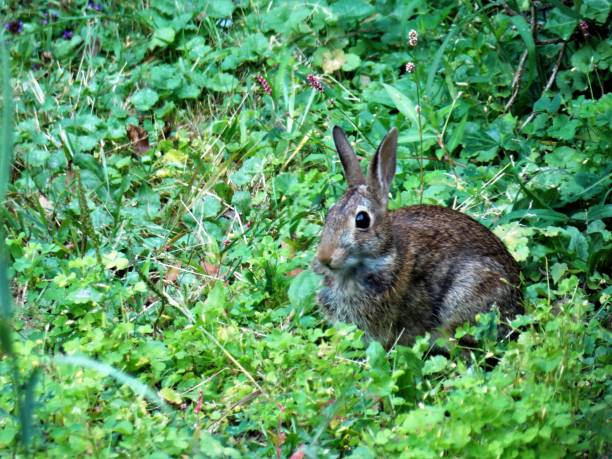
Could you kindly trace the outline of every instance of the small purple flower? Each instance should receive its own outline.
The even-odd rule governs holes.
[[[23,30],[23,22],[20,20],[15,20],[9,22],[5,24],[5,29],[9,32],[14,35],[16,35],[22,32]]]
[[[307,75],[307,80],[310,86],[314,89],[320,92],[324,92],[324,89],[322,84],[319,78],[312,74]]]
[[[65,40],[69,40],[72,39],[74,33],[73,32],[71,29],[65,29],[62,36]]]
[[[589,37],[590,36],[589,29],[589,25],[586,21],[582,20],[579,23],[579,27],[582,34],[585,39]]]
[[[103,9],[102,5],[94,2],[90,0],[88,3],[88,8],[92,9],[96,11],[102,11]]]
[[[41,20],[42,25],[46,25],[50,22],[55,22],[58,18],[59,17],[57,13],[50,11],[46,11],[48,12],[44,13],[42,21]]]

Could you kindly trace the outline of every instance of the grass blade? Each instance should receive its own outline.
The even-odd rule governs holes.
[[[41,367],[37,367],[32,372],[29,377],[25,387],[22,401],[19,412],[21,427],[21,441],[25,448],[28,446],[31,440],[33,432],[32,421],[35,405],[35,398],[34,390],[39,379]]]
[[[12,94],[10,83],[10,71],[8,55],[5,41],[0,41],[0,66],[2,90],[2,118],[0,122],[0,202],[4,203],[8,187],[11,166],[13,133],[12,128],[13,109]],[[12,314],[11,298],[7,275],[8,259],[5,245],[4,226],[2,221],[0,232],[0,319],[4,318],[8,319]],[[0,341],[4,352],[9,353],[9,348],[4,346],[11,339],[5,336],[0,336]],[[8,331],[11,327],[3,327],[0,330],[1,335]]]

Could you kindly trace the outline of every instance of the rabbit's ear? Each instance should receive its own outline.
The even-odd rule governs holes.
[[[343,167],[346,179],[350,187],[365,184],[365,180],[359,165],[359,162],[352,148],[349,143],[343,130],[338,126],[334,126],[333,131],[333,137],[335,145]]]
[[[398,138],[398,133],[396,128],[392,128],[385,137],[378,148],[370,164],[368,172],[368,186],[372,192],[380,201],[386,205],[388,198],[389,189],[396,170],[396,157]]]

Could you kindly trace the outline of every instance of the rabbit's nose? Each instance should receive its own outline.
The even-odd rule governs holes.
[[[330,250],[323,250],[319,249],[317,253],[317,258],[320,263],[328,267],[331,265],[333,252]]]

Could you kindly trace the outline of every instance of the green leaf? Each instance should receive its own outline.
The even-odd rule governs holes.
[[[612,3],[608,0],[582,0],[580,10],[582,17],[586,19],[592,19],[602,24],[605,23],[610,13]]]
[[[311,271],[307,270],[298,274],[291,282],[288,292],[288,297],[291,304],[297,307],[302,307],[312,300],[320,285],[320,277]]]
[[[152,50],[158,47],[164,48],[173,43],[175,39],[175,29],[168,27],[163,27],[156,30],[153,35],[152,39],[149,45],[149,49]]]
[[[426,375],[438,373],[444,371],[447,367],[449,362],[445,357],[441,355],[437,355],[429,358],[424,363],[422,370],[422,374]]]
[[[534,229],[520,225],[516,222],[512,222],[511,224],[499,225],[494,229],[494,233],[502,240],[510,252],[517,261],[526,261],[530,252],[529,247],[530,238],[534,233]]]
[[[375,10],[366,0],[339,0],[330,7],[332,11],[340,21],[347,20],[355,20],[364,18],[375,12]]]
[[[561,12],[558,8],[554,8],[549,14],[548,19],[545,24],[544,29],[561,38],[567,40],[573,33],[578,23],[578,20]]]
[[[221,204],[220,200],[216,197],[209,195],[204,197],[202,202],[203,210],[202,214],[203,218],[211,218],[216,216],[221,210]]]
[[[246,160],[238,171],[230,175],[230,179],[235,185],[239,186],[243,186],[249,183],[254,177],[262,172],[264,160],[260,157],[253,157]]]
[[[544,111],[550,113],[556,113],[560,106],[561,102],[561,98],[560,94],[556,94],[553,98],[543,95],[534,105],[534,111],[540,112]]]
[[[565,272],[567,272],[568,267],[567,264],[563,263],[556,263],[552,265],[550,269],[550,273],[554,283],[557,284]]]
[[[164,64],[151,68],[151,76],[150,80],[153,88],[160,90],[172,91],[178,88],[183,84],[183,80],[179,71],[175,66]]]
[[[235,7],[232,0],[208,0],[205,11],[207,15],[213,18],[227,18],[231,17]]]
[[[153,90],[148,88],[144,88],[134,93],[131,97],[131,101],[136,109],[142,111],[146,111],[152,108],[159,99],[158,93]]]
[[[160,396],[165,400],[176,405],[180,405],[181,404],[183,400],[180,394],[178,393],[174,390],[166,387],[167,388],[162,388],[159,392]]]
[[[137,395],[145,398],[152,402],[160,405],[163,409],[168,410],[168,407],[162,399],[152,390],[146,385],[135,378],[109,365],[84,356],[69,355],[57,355],[51,358],[57,364],[61,364],[75,366],[94,370],[106,376],[110,376],[122,384],[126,385]]]
[[[383,83],[384,88],[395,106],[407,119],[411,120],[414,126],[418,126],[417,115],[415,105],[410,99],[394,87]]]
[[[205,80],[204,85],[208,88],[214,91],[227,93],[233,90],[238,86],[239,82],[237,78],[232,75],[228,73],[221,72],[217,72],[209,79]]]
[[[358,68],[361,63],[361,60],[359,56],[355,54],[349,53],[344,55],[345,61],[343,65],[342,66],[342,70],[345,71],[352,71]]]

